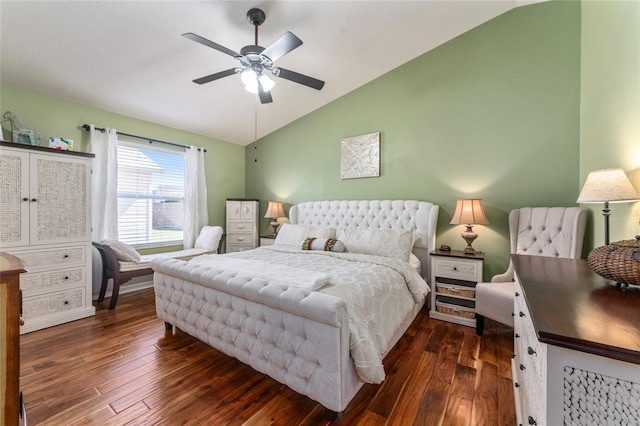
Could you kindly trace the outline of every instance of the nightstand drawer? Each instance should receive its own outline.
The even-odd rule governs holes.
[[[480,264],[477,262],[466,262],[458,260],[445,260],[439,259],[435,264],[434,274],[437,276],[470,280],[476,281],[479,276]]]
[[[254,230],[254,226],[253,222],[249,221],[236,221],[234,222],[229,222],[228,227],[227,234],[237,233],[252,233]]]

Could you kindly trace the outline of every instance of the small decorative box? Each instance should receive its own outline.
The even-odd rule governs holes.
[[[72,151],[73,149],[73,140],[69,139],[62,138],[58,138],[50,137],[49,140],[49,148],[51,148],[59,150],[67,150]]]

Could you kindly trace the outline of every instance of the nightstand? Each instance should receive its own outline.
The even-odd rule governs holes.
[[[264,246],[273,245],[275,241],[276,236],[274,235],[264,235],[260,236],[260,246]]]
[[[475,285],[483,280],[483,269],[484,253],[478,253],[474,255],[468,255],[460,251],[453,250],[448,252],[437,250],[430,253],[431,265],[431,304],[430,317],[472,327],[476,326],[475,297]]]

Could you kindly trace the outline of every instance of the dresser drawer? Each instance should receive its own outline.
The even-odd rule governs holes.
[[[50,272],[36,273],[27,273],[22,276],[20,282],[20,287],[24,294],[35,292],[55,290],[59,288],[72,286],[76,287],[85,284],[86,267],[74,267]]]
[[[457,279],[469,280],[478,282],[480,279],[479,275],[480,267],[479,263],[475,261],[473,262],[466,262],[459,260],[445,260],[439,259],[435,264],[435,269],[434,274],[438,277],[459,278]]]
[[[228,235],[234,233],[253,233],[254,225],[252,221],[237,221],[233,222],[229,222],[227,231]]]
[[[229,234],[227,237],[227,248],[230,245],[243,244],[250,245],[253,249],[254,245],[254,237],[250,234]]]
[[[59,313],[76,309],[83,309],[85,306],[85,288],[75,288],[68,290],[39,296],[29,297],[25,297],[23,301],[23,317],[27,320]]]
[[[230,244],[228,243],[226,248],[226,252],[229,253],[244,251],[253,249],[255,247],[251,244]]]
[[[14,255],[19,257],[26,262],[30,272],[39,269],[62,268],[66,265],[77,265],[86,263],[86,246],[70,246],[58,248],[12,252]]]

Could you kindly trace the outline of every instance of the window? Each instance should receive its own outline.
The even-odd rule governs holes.
[[[138,247],[146,247],[179,244],[183,243],[184,172],[184,152],[173,151],[152,145],[148,146],[118,141],[118,186],[117,190],[118,204],[118,239],[126,243]]]

